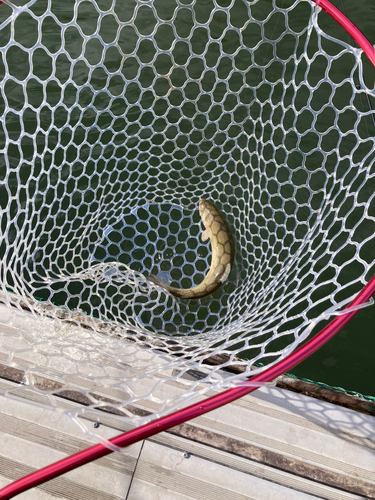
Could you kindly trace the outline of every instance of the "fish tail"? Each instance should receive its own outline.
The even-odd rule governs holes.
[[[155,284],[164,288],[168,287],[167,286],[166,284],[162,282],[159,278],[152,274],[149,274],[147,278],[148,280],[149,281]]]

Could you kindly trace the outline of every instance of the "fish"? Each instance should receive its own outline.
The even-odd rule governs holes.
[[[212,252],[212,257],[210,270],[202,282],[198,285],[194,287],[186,289],[180,289],[167,285],[154,275],[150,274],[148,280],[157,285],[163,288],[174,296],[183,299],[196,299],[205,297],[218,289],[228,279],[233,263],[235,254],[233,237],[227,222],[211,201],[202,198],[199,202],[199,212],[205,228],[201,236],[203,242],[209,238],[211,242]]]

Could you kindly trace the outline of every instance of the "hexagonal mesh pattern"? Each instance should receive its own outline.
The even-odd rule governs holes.
[[[1,154],[0,175],[2,300],[9,305],[2,324],[12,327],[0,339],[1,362],[26,371],[28,385],[38,387],[38,376],[53,379],[58,386],[43,388],[44,395],[73,388],[86,396],[89,407],[101,406],[91,392],[118,395],[108,405],[126,412],[125,405],[149,400],[159,414],[195,392],[197,383],[183,379],[185,372],[198,367],[209,389],[229,382],[218,369],[234,363],[245,365],[247,376],[257,363],[269,364],[279,360],[310,335],[316,325],[349,301],[374,271],[373,237],[375,225],[374,121],[368,104],[375,94],[366,84],[367,62],[361,52],[339,39],[342,33],[307,1],[279,0],[99,0],[81,1],[37,0],[18,7],[1,4]],[[236,242],[235,264],[227,282],[211,296],[199,300],[179,301],[146,279],[150,272],[176,287],[187,288],[201,281],[210,267],[211,251],[208,242],[202,242],[198,202],[201,197],[211,199],[227,219]],[[161,379],[185,384],[183,395],[160,390]],[[33,323],[23,324],[25,305],[33,314]],[[213,367],[210,363],[214,356],[221,361]]]

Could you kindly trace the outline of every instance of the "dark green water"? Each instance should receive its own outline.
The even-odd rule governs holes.
[[[371,306],[358,312],[356,316],[322,348],[296,367],[291,371],[294,375],[316,381],[325,383],[332,386],[337,386],[349,391],[355,391],[365,395],[375,396],[375,362],[374,358],[375,346],[375,306]]]
[[[291,371],[294,375],[335,386],[351,391],[355,391],[366,395],[375,396],[375,306],[373,305],[359,311],[355,317],[339,333],[317,352],[301,363]],[[374,27],[375,13],[375,0],[355,2],[347,0],[333,0],[333,4],[347,15],[350,20],[355,24],[373,45],[375,44],[375,31]],[[366,84],[372,89],[375,81],[375,69],[366,61],[368,70],[367,74],[368,78]],[[335,27],[336,36],[341,38],[348,43],[352,43],[348,34],[340,27]],[[375,110],[375,101],[371,98],[370,104]],[[327,27],[334,22],[327,17]],[[375,253],[375,236],[373,250]]]
[[[337,385],[349,390],[357,391],[364,394],[375,396],[374,375],[374,363],[372,358],[375,351],[375,307],[369,307],[359,312],[354,320],[342,330],[339,334],[317,353],[296,368],[293,373],[299,376],[326,383],[330,385]],[[343,5],[347,10],[348,16],[357,24],[372,43],[375,43],[373,28],[373,21],[375,14],[375,2],[361,2],[356,4],[354,9],[354,4],[346,0],[342,3],[341,0],[336,0],[334,3],[341,9]],[[350,39],[348,35],[327,16],[326,21],[322,23],[322,28],[331,35],[350,43]],[[43,38],[43,42],[53,54],[54,51],[54,42],[53,37],[54,27],[51,20],[51,26],[43,26],[44,31]],[[66,41],[68,49],[72,58],[76,58],[82,49],[73,42],[76,35],[72,30],[69,40]],[[45,64],[37,64],[34,71],[41,80],[46,79],[51,71],[48,64],[47,58]],[[121,108],[123,101],[119,99],[113,102],[111,110],[115,115],[120,117],[117,131],[121,132],[121,115],[126,111]],[[18,71],[22,71],[23,64],[27,64],[27,58],[23,61],[17,61],[15,52],[14,57],[9,59],[9,63],[10,71]],[[177,24],[179,32],[182,37],[185,29],[188,32],[191,21],[190,17],[185,19],[181,17],[177,20]],[[84,74],[84,66],[80,69],[79,64],[76,64],[75,69],[76,73],[73,77],[78,85],[86,81],[87,75]],[[368,87],[372,89],[371,77],[373,69],[368,62],[364,61],[366,82]],[[60,90],[55,80],[55,88],[52,83],[49,89],[49,102],[53,106],[54,95],[58,96]],[[144,72],[140,74],[140,79],[144,88],[151,84],[153,75]],[[28,90],[31,96],[29,100],[37,99],[38,93],[42,92],[39,88],[38,82],[34,82],[34,87]],[[186,56],[184,52],[184,46],[182,44],[176,48],[177,56],[181,58],[181,65],[183,65]],[[76,99],[74,88],[70,96],[68,90],[64,96],[64,102],[68,105]],[[92,47],[88,46],[87,51],[87,58],[93,57],[93,63],[97,53],[94,45],[95,39],[93,39]],[[155,107],[156,114],[160,111],[161,116],[164,112],[163,107],[167,105],[166,101],[161,98]],[[168,70],[169,60],[161,58],[156,64],[160,65],[159,71]],[[121,84],[113,78],[111,81],[111,91],[114,95],[121,94],[121,89],[117,90],[116,86]],[[251,88],[251,84],[258,85],[259,81],[259,76],[255,70],[250,76],[249,85]],[[14,126],[14,135],[15,141],[20,131],[16,128],[17,118],[15,114],[13,123],[8,123],[8,131]],[[164,43],[169,44],[173,38],[166,28],[166,33],[161,37],[160,44]],[[96,90],[100,88],[102,75],[98,73],[94,74],[92,80],[94,87],[97,81],[97,86]],[[29,120],[25,122],[26,132],[32,133],[34,117],[31,115]],[[134,92],[134,102],[137,102],[137,88],[135,85],[133,90],[128,88],[128,100],[131,101],[132,97],[132,92]],[[107,61],[108,67],[111,67],[111,71],[116,70],[115,66],[118,62],[115,56]],[[102,94],[103,102],[96,102],[97,109],[105,109],[108,104],[105,100],[106,95]],[[173,83],[177,88],[180,83],[180,76],[177,71],[174,75]],[[131,75],[132,71],[136,71],[129,62],[125,69],[126,76]],[[140,52],[140,57],[144,57],[144,63],[148,62],[149,53],[145,45],[144,54]],[[59,140],[63,142],[70,137],[65,138],[63,133],[59,139],[51,134],[50,139],[51,142]],[[62,123],[69,120],[63,114],[63,109],[60,116],[56,110],[56,120],[61,119]],[[133,43],[130,35],[123,40],[124,52],[128,43],[130,45]],[[197,53],[199,53],[199,44],[202,43],[199,39],[199,32],[196,38],[193,38],[193,43],[197,44]],[[313,171],[315,159],[311,157],[306,163]],[[60,58],[58,67],[60,72],[64,73],[64,61]],[[187,90],[188,98],[193,99],[194,91],[194,86]],[[364,110],[369,105],[374,107],[374,103],[364,101],[360,103]],[[191,185],[193,181],[189,179],[183,185],[183,179],[180,177],[179,181],[182,188],[189,184]],[[105,117],[103,113],[102,117],[103,123],[99,123],[101,129],[106,133]],[[98,137],[94,134],[90,140],[94,150]],[[145,98],[141,103],[145,110],[148,106],[147,99],[147,92],[144,93]],[[89,3],[86,3],[88,11],[83,13],[85,19],[89,19],[90,15]],[[85,96],[83,92],[78,96],[82,103],[91,96]],[[173,6],[173,2],[168,0],[164,4],[166,10]],[[17,102],[16,90],[11,90],[7,91]],[[24,40],[31,36],[31,31],[17,35],[20,37],[25,36]],[[69,16],[64,20],[64,12],[62,8],[60,19],[64,22],[69,22]],[[77,187],[83,191],[86,189],[85,179],[81,179],[83,184]],[[287,7],[291,2],[287,0],[284,2],[280,0],[279,5]],[[36,12],[38,8],[42,9],[43,5],[43,0],[34,6]],[[147,23],[153,21],[145,19],[144,26],[139,28],[146,30],[153,27],[147,28]],[[228,45],[227,49],[230,50],[230,43],[236,43],[235,39],[231,40],[229,38],[226,42]],[[99,151],[97,154],[110,155],[112,151]],[[177,105],[180,94],[176,91],[175,97],[176,101],[172,103]],[[260,34],[249,33],[249,42],[251,45],[251,36],[257,37]],[[126,9],[121,14],[125,22],[127,18],[127,14]],[[73,124],[75,119],[73,111],[69,118]],[[119,136],[116,136],[113,142],[125,140]],[[267,58],[267,53],[257,55],[261,58]],[[88,112],[86,119],[89,126],[91,117],[90,117]],[[181,131],[188,133],[190,124],[186,121],[187,130]],[[228,101],[226,104],[230,112],[232,104]],[[283,50],[287,51],[291,48],[286,45],[283,46]],[[368,127],[372,126],[371,117],[367,122]],[[76,137],[75,139],[77,146],[80,142],[80,137]],[[216,28],[220,28],[220,20],[218,17]],[[50,179],[52,179],[53,168],[51,165],[50,175]],[[83,208],[79,200],[74,204]],[[205,83],[208,87],[214,83],[207,81]],[[189,109],[183,109],[185,114],[189,115]],[[129,122],[131,122],[133,116],[127,115]],[[111,41],[111,35],[108,30],[108,41]],[[277,31],[277,21],[272,28]],[[233,79],[231,83],[235,89],[236,83]],[[303,118],[298,124],[303,128]],[[228,2],[223,1],[221,2],[224,8]],[[293,141],[292,133],[287,140]],[[163,96],[163,89],[160,87],[160,95]],[[45,108],[46,120],[49,111]],[[226,69],[223,64],[221,71],[225,72]],[[259,16],[263,14],[262,9],[259,9]],[[160,122],[161,131],[163,129],[162,119]],[[89,196],[89,190],[87,190],[84,196]],[[52,191],[50,195],[52,198],[56,195]],[[187,0],[183,4],[187,5],[191,2]],[[35,41],[30,39],[30,47]],[[17,104],[12,103],[15,110],[17,108]],[[192,157],[195,153],[192,147],[191,153]],[[71,190],[72,194],[76,186],[72,186]],[[103,33],[106,31],[103,20]],[[205,103],[201,101],[200,106],[204,107]],[[238,115],[239,122],[244,118]],[[264,0],[266,7],[270,2]],[[146,132],[148,123],[144,122]],[[349,281],[353,278],[348,275],[347,280]],[[216,54],[212,53],[210,57],[214,58]],[[296,18],[296,24],[293,28],[298,29]],[[143,137],[145,144],[148,137]],[[253,108],[252,112],[256,113],[258,111]],[[127,133],[131,135],[131,131],[127,129]],[[308,150],[309,144],[301,144],[306,146]],[[158,3],[159,7],[163,3],[159,1]],[[200,65],[197,57],[197,67]],[[47,203],[53,203],[51,198]],[[154,143],[155,148],[160,145]],[[76,176],[80,176],[81,172],[78,172]],[[143,118],[147,120],[146,113]],[[267,7],[263,10],[266,14]],[[76,150],[71,152],[76,155]],[[330,117],[324,116],[324,120]],[[17,67],[15,70],[12,64]],[[321,182],[316,178],[317,183]],[[244,100],[247,96],[242,96]],[[193,104],[189,104],[193,109]],[[200,124],[195,124],[199,128]],[[175,137],[171,135],[171,140]],[[85,167],[89,170],[89,165]],[[166,173],[170,173],[167,168]],[[87,169],[86,173],[91,173]],[[169,119],[174,120],[173,116]],[[26,129],[29,125],[30,130]],[[203,157],[202,162],[206,161]],[[293,167],[292,163],[288,166]],[[167,154],[168,150],[163,152]],[[131,148],[131,144],[127,145]],[[193,71],[194,67],[190,69]],[[28,147],[26,143],[25,148]]]

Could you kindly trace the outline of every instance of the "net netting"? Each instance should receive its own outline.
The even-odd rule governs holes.
[[[12,397],[29,389],[43,403],[53,394],[69,395],[69,390],[80,394],[88,412],[104,406],[138,424],[145,416],[133,410],[137,405],[159,415],[210,389],[230,384],[239,376],[222,369],[234,365],[243,367],[241,378],[283,358],[341,308],[363,287],[375,270],[373,239],[375,227],[374,116],[370,105],[375,93],[371,83],[370,63],[343,30],[309,1],[279,0],[89,0],[42,0],[0,5],[1,85],[0,185],[2,322],[0,341],[1,366],[14,369],[23,385],[1,390]],[[210,296],[197,300],[178,300],[146,279],[151,273],[174,286],[185,289],[199,283],[210,269],[211,247],[200,239],[202,226],[197,207],[200,198],[209,198],[228,220],[235,242],[235,264],[227,282]],[[82,409],[61,404],[64,411],[76,416]]]

